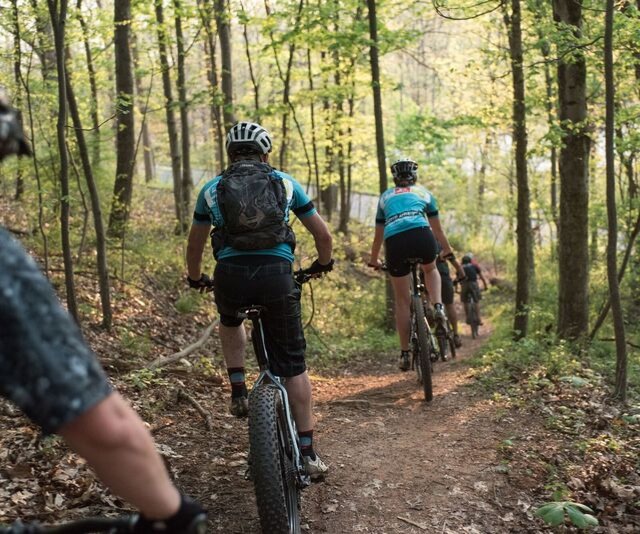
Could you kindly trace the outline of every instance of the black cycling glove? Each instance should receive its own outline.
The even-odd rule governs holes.
[[[204,534],[206,531],[207,513],[197,502],[186,496],[181,495],[181,502],[179,510],[172,516],[164,520],[152,520],[148,519],[142,515],[136,516],[132,529],[133,534]]]
[[[304,272],[311,275],[323,273],[332,271],[334,262],[332,258],[329,263],[325,265],[320,264],[318,260],[316,259],[309,268],[305,269]]]
[[[205,274],[201,274],[200,279],[194,280],[187,276],[187,280],[191,288],[199,290],[201,293],[207,291],[211,291],[212,287],[212,281],[209,276]]]

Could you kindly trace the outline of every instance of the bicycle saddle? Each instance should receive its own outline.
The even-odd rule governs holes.
[[[240,308],[236,312],[237,318],[242,319],[252,319],[257,318],[264,314],[267,310],[267,307],[259,305],[248,305],[250,306]]]

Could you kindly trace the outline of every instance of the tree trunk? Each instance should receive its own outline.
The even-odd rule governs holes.
[[[251,56],[247,21],[249,17],[247,14],[242,2],[240,2],[241,10],[241,21],[243,28],[243,34],[245,46],[245,52],[254,94],[254,107],[255,117],[258,122],[260,121],[259,85],[259,84],[255,75]]]
[[[175,116],[173,108],[174,103],[172,92],[172,87],[168,57],[168,41],[164,18],[162,0],[155,0],[155,9],[157,25],[158,41],[160,61],[162,72],[163,88],[165,100],[165,109],[170,151],[173,182],[174,201],[177,224],[177,228],[183,228],[182,198],[181,175],[181,156]]]
[[[145,175],[145,183],[151,182],[155,177],[155,161],[150,130],[147,119],[148,107],[148,102],[151,90],[151,86],[145,91],[143,87],[142,77],[139,73],[139,60],[137,44],[137,39],[134,33],[132,41],[132,55],[134,66],[134,77],[139,110],[143,117],[141,126],[142,130],[143,155]]]
[[[614,0],[607,0],[606,4],[604,54],[604,66],[606,97],[605,143],[606,163],[606,187],[608,230],[607,261],[607,271],[611,308],[613,316],[616,348],[616,375],[615,394],[622,402],[626,401],[627,393],[627,354],[623,316],[618,279],[617,264],[617,225],[615,179],[615,93],[613,55],[613,32]]]
[[[563,144],[559,156],[560,192],[559,229],[559,296],[558,333],[562,338],[575,339],[586,334],[588,329],[589,233],[588,208],[589,170],[589,154],[590,140],[587,133],[586,80],[586,63],[581,49],[575,48],[569,57],[561,55],[558,64],[559,114],[563,132]],[[582,17],[581,3],[574,0],[553,0],[554,20],[571,28],[576,37],[581,37]]]
[[[224,98],[223,113],[225,130],[227,130],[237,121],[234,114],[233,95],[233,77],[230,27],[229,20],[230,18],[228,4],[228,0],[214,0],[214,11],[221,52],[221,70],[222,68],[221,80],[222,90]]]
[[[314,85],[312,68],[311,53],[310,48],[307,48],[307,73],[309,85],[309,90],[311,95],[310,104],[310,112],[311,134],[312,149],[314,166],[314,171],[316,191],[316,207],[318,212],[322,214],[321,189],[319,172],[318,151],[316,133],[315,103],[314,92]]]
[[[82,0],[77,0],[77,14],[82,30],[87,68],[89,77],[90,91],[91,95],[90,112],[93,130],[93,164],[98,165],[100,161],[100,143],[99,118],[98,114],[99,104],[95,68],[89,38],[89,33],[87,25],[82,12]]]
[[[379,176],[379,189],[380,193],[384,192],[388,187],[386,168],[386,161],[384,139],[383,119],[381,95],[379,56],[377,26],[376,0],[367,0],[370,41],[371,41],[370,52],[370,60],[372,80],[376,137],[376,142]],[[394,329],[393,297],[393,292],[388,277],[386,283],[386,299],[385,322],[387,328]]]
[[[116,104],[116,175],[109,223],[108,234],[113,237],[123,238],[130,210],[133,188],[133,177],[136,141],[135,137],[133,105],[134,95],[134,85],[132,67],[132,61],[129,40],[131,24],[131,0],[114,0],[114,22],[115,26],[114,39],[116,86],[117,99]]]
[[[61,227],[61,237],[63,253],[67,307],[70,314],[78,321],[78,316],[76,299],[69,225],[70,208],[69,203],[70,194],[69,185],[69,167],[66,143],[67,100],[65,78],[65,30],[67,11],[67,0],[47,0],[54,36],[58,85],[58,106],[57,135],[60,163],[60,172],[59,176],[61,195],[61,209],[60,213]]]
[[[12,12],[12,19],[14,43],[14,77],[16,84],[16,89],[13,100],[14,104],[18,111],[20,124],[22,125],[22,114],[20,110],[22,109],[22,87],[21,64],[21,34],[19,20],[19,13],[17,4],[17,0],[11,0]],[[24,193],[24,182],[23,171],[21,161],[17,163],[16,176],[16,183],[14,199],[17,201],[21,199]]]
[[[66,87],[70,113],[73,121],[77,144],[89,193],[92,208],[96,238],[97,264],[99,287],[103,317],[102,324],[104,328],[110,329],[112,324],[112,311],[110,299],[110,293],[105,234],[98,189],[93,173],[83,129],[69,73],[66,73]]]
[[[189,216],[191,211],[190,202],[193,186],[190,161],[190,146],[188,106],[186,86],[185,67],[185,59],[184,40],[182,32],[181,4],[181,0],[174,0],[175,12],[175,19],[178,59],[177,63],[178,69],[178,91],[180,107],[182,152],[181,209],[182,216],[181,225],[181,232],[186,233],[189,227]]]
[[[225,167],[225,149],[224,130],[222,122],[222,114],[220,106],[219,90],[216,55],[216,45],[215,36],[212,29],[211,18],[211,7],[207,0],[201,0],[199,3],[199,10],[202,22],[205,29],[207,38],[205,42],[205,47],[207,54],[207,76],[210,88],[210,113],[212,125],[214,129],[217,143],[217,157],[218,169],[221,170]]]
[[[513,93],[513,136],[515,144],[515,156],[517,191],[517,273],[516,296],[514,324],[514,338],[518,340],[526,336],[528,328],[531,263],[533,257],[530,208],[530,194],[527,169],[527,141],[525,87],[521,23],[521,11],[520,0],[511,0],[511,14],[505,13],[505,20],[509,34],[510,56],[512,73]]]

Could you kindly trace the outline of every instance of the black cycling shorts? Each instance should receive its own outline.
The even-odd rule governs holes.
[[[218,262],[214,274],[214,289],[215,299],[222,325],[232,327],[240,326],[244,320],[237,317],[238,309],[252,305],[259,305],[267,308],[262,318],[265,334],[265,341],[269,357],[271,371],[279,377],[292,377],[303,373],[306,369],[304,354],[306,348],[301,315],[301,291],[293,279],[291,263],[275,256],[246,255],[225,259]]]
[[[32,259],[8,233],[0,228],[0,394],[14,402],[46,433],[53,433],[104,399],[111,393],[111,388],[96,358],[84,341],[77,325],[60,304],[51,286]]]
[[[453,304],[454,300],[454,287],[453,282],[450,276],[440,273],[441,279],[441,292],[442,300],[443,304],[448,305]]]
[[[420,258],[422,264],[428,264],[433,262],[436,258],[438,249],[436,240],[429,226],[409,230],[393,235],[385,240],[385,255],[389,274],[394,277],[400,277],[409,274],[410,267],[406,259],[413,258]]]

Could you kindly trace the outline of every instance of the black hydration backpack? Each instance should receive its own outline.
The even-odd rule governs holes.
[[[224,224],[213,232],[212,239],[215,255],[224,246],[230,246],[239,250],[250,250],[269,249],[281,243],[287,243],[295,248],[295,235],[285,220],[287,209],[287,197],[284,181],[276,176],[272,167],[266,163],[252,160],[244,160],[233,163],[223,172],[222,177],[217,186],[217,197]]]

